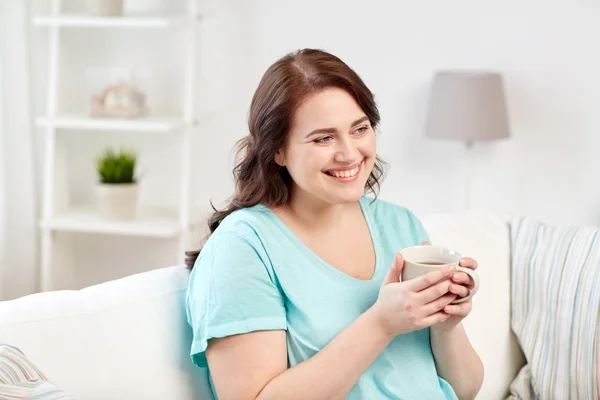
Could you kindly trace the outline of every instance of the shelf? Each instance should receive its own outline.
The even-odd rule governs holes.
[[[38,16],[33,18],[33,25],[43,27],[52,27],[56,26],[78,28],[167,28],[178,25],[190,17],[184,16],[173,16],[169,17],[165,16],[131,16],[109,17],[96,17],[84,14],[80,15],[70,15],[65,14],[54,16]]]
[[[149,132],[162,133],[167,133],[182,130],[186,125],[184,120],[176,118],[147,118],[125,119],[97,118],[91,118],[83,116],[60,116],[55,118],[39,117],[36,121],[37,127],[53,127],[58,129],[75,130],[91,130],[114,131]]]
[[[41,221],[41,227],[55,231],[95,233],[129,236],[151,237],[158,238],[174,238],[181,232],[181,228],[176,217],[170,216],[163,212],[152,211],[140,212],[138,217],[134,220],[128,221],[115,221],[105,219],[98,215],[93,208],[76,208],[55,216],[48,221]]]
[[[83,7],[69,11],[62,9],[60,0],[55,0],[47,12],[31,16],[26,23],[31,27],[47,34],[47,49],[41,54],[48,57],[44,67],[48,89],[47,106],[50,112],[33,116],[35,126],[42,129],[44,136],[44,183],[42,195],[44,213],[38,227],[43,233],[40,239],[40,285],[42,291],[54,290],[54,262],[61,259],[60,252],[67,253],[79,243],[63,243],[62,236],[77,236],[86,241],[103,238],[121,240],[127,238],[135,247],[131,256],[139,255],[139,244],[132,238],[144,238],[178,243],[171,258],[183,261],[182,247],[197,234],[195,221],[205,221],[204,217],[192,220],[191,199],[193,184],[193,154],[190,150],[190,140],[201,123],[195,114],[197,97],[196,91],[198,75],[200,23],[207,15],[201,14],[199,5],[192,1],[185,7],[162,9],[152,9],[145,5],[147,11],[132,14],[129,9],[125,15],[116,17],[101,17],[86,13]],[[64,161],[70,151],[78,151],[81,146],[95,148],[101,144],[94,139],[115,140],[124,135],[127,140],[159,142],[162,146],[170,142],[180,145],[180,154],[173,156],[180,169],[173,184],[181,188],[177,201],[171,210],[139,208],[135,220],[111,220],[100,216],[91,199],[89,206],[68,206],[63,212],[63,207],[70,199],[69,182],[84,190],[85,182],[69,180],[73,171],[65,168]],[[147,51],[144,45],[160,39],[160,46],[154,50],[169,53],[170,46],[181,46],[181,56],[171,61],[183,67],[183,71],[163,71],[178,78],[182,72],[181,98],[171,99],[167,90],[164,108],[153,108],[149,118],[97,118],[88,116],[89,94],[71,101],[82,106],[71,110],[60,107],[62,96],[77,95],[77,85],[81,85],[81,76],[72,76],[72,57],[70,46],[65,47],[63,34],[86,35],[83,39],[90,49],[120,40],[120,34],[129,34],[123,44],[131,54]],[[107,63],[118,63],[123,54],[120,47],[115,53],[103,48],[107,54],[101,54]],[[152,246],[140,248],[153,252],[166,252],[166,247]],[[157,195],[166,189],[157,181],[153,189]],[[162,162],[163,154],[153,154],[152,162]],[[72,147],[64,141],[78,141],[80,146]],[[60,210],[48,215],[47,210]],[[171,45],[167,40],[176,40]]]

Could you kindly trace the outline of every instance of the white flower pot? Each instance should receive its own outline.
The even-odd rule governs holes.
[[[102,217],[109,219],[120,220],[126,220],[135,218],[136,214],[138,194],[138,184],[105,184],[101,183],[97,185],[97,203],[98,211]]]
[[[87,0],[86,2],[88,13],[95,16],[121,16],[123,13],[123,0]]]

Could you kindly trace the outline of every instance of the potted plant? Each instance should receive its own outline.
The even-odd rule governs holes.
[[[102,155],[97,158],[97,169],[99,174],[100,180],[97,186],[97,203],[99,212],[103,217],[111,219],[132,219],[135,217],[138,197],[138,185],[134,176],[137,155],[132,151],[122,149],[117,151],[107,148]]]

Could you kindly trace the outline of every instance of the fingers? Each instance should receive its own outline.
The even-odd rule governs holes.
[[[456,295],[459,297],[464,297],[468,296],[470,292],[469,288],[455,283],[449,280],[444,280],[423,290],[418,293],[418,296],[422,304],[426,304],[432,301],[441,297],[447,293],[451,293]]]
[[[444,280],[421,291],[417,295],[420,300],[422,304],[426,304],[430,302],[439,298],[448,293],[449,288],[452,284],[450,280]]]
[[[455,283],[466,286],[472,286],[473,282],[470,276],[467,274],[463,272],[456,272],[452,277],[452,281]]]
[[[449,278],[454,274],[455,270],[455,266],[443,266],[445,267],[436,268],[435,270],[408,281],[406,281],[409,290],[415,291],[417,292],[427,288],[441,281]]]
[[[421,322],[422,328],[429,327],[445,321],[451,316],[446,313],[442,311],[441,311],[424,318]]]
[[[430,245],[430,243],[426,241],[423,241],[419,244],[422,245]]]
[[[477,269],[478,265],[477,261],[472,258],[468,257],[464,257],[459,260],[459,264],[460,266],[474,270]]]
[[[465,316],[469,314],[472,308],[472,303],[470,300],[459,304],[451,305],[446,305],[443,309],[444,312],[451,315],[461,316]]]
[[[469,288],[462,285],[457,284],[453,283],[451,283],[450,282],[448,291],[460,297],[464,297],[469,296],[470,292]]]
[[[453,275],[452,280],[453,282],[472,288],[474,283],[470,276],[463,272],[457,272]],[[461,266],[473,270],[477,269],[478,265],[477,261],[472,258],[468,257],[464,257],[460,259],[459,264]]]
[[[449,305],[453,301],[458,297],[454,293],[449,293],[425,305],[423,309],[425,315],[430,315],[443,310],[445,311],[445,307]]]
[[[388,270],[387,274],[383,281],[382,286],[384,286],[391,283],[395,283],[400,282],[400,277],[404,264],[403,256],[399,253],[397,253],[394,261]]]

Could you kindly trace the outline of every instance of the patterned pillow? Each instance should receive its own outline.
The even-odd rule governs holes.
[[[43,374],[20,350],[12,346],[5,344],[0,344],[0,399],[12,400],[17,399],[56,400],[71,400],[72,398],[68,396],[49,382]]]
[[[600,228],[584,227],[553,227],[531,218],[520,218],[513,221],[511,226],[513,258],[512,262],[511,295],[512,311],[511,326],[519,341],[527,362],[511,385],[509,399],[599,399],[599,388],[598,341],[600,337],[600,289]]]

